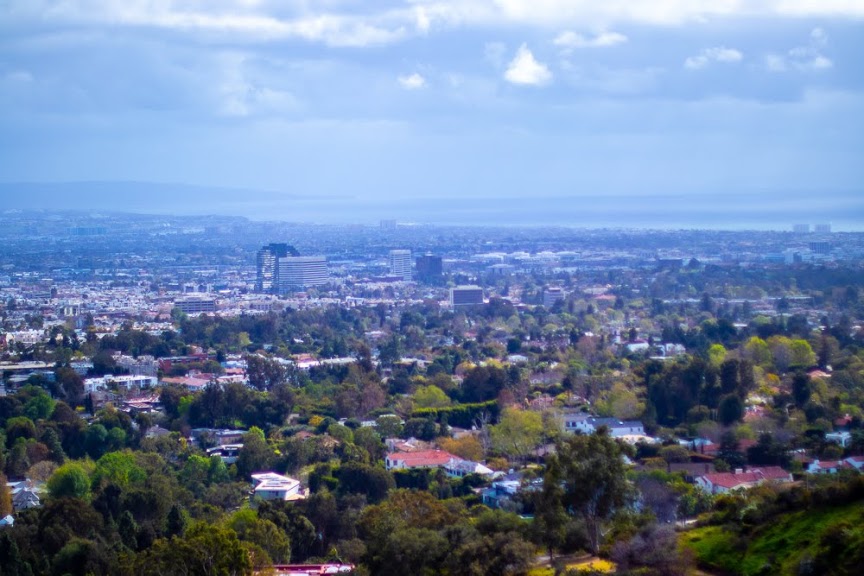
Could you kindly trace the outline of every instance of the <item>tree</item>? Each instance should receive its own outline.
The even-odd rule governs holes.
[[[13,512],[11,494],[9,489],[6,484],[7,479],[0,470],[0,518],[3,518]]]
[[[228,523],[229,527],[235,531],[239,539],[256,545],[263,549],[274,563],[284,564],[290,561],[291,553],[291,543],[286,533],[270,520],[260,518],[253,510],[246,509],[236,512]]]
[[[342,465],[335,474],[339,482],[339,493],[351,493],[364,494],[370,503],[376,503],[386,498],[388,491],[395,487],[394,479],[390,472],[378,467],[356,462],[349,462]]]
[[[797,339],[792,341],[790,346],[791,350],[791,366],[797,368],[808,368],[817,363],[817,357],[809,343],[805,340],[801,339]]]
[[[683,576],[690,572],[690,559],[682,555],[678,545],[677,535],[671,526],[659,526],[655,524],[649,524],[631,539],[619,541],[613,548],[612,557],[618,566],[619,571],[647,576]]]
[[[441,389],[434,385],[422,386],[418,387],[414,394],[414,400],[418,408],[440,408],[449,406],[451,402],[450,398]]]
[[[797,406],[800,407],[804,406],[810,398],[812,393],[811,378],[809,375],[803,372],[798,372],[793,376],[792,383],[792,391],[793,397]]]
[[[247,368],[247,372],[250,384],[257,389],[262,391],[269,390],[276,385],[284,382],[287,377],[287,369],[276,359],[266,358],[256,354],[246,356]]]
[[[135,558],[128,572],[144,576],[249,576],[254,572],[249,548],[240,541],[234,531],[226,528],[201,522],[194,525],[188,529],[184,537],[170,540],[157,540],[152,547]]]
[[[610,437],[607,430],[603,429],[589,436],[575,434],[557,445],[557,453],[549,458],[551,468],[558,470],[562,490],[561,500],[565,510],[570,514],[580,516],[585,522],[592,553],[598,554],[603,537],[602,525],[618,511],[624,509],[631,499],[631,491],[626,478],[621,449],[618,443]],[[553,490],[548,485],[555,482],[544,482],[544,490]]]
[[[772,357],[770,349],[765,341],[757,336],[752,336],[745,344],[743,348],[743,354],[744,358],[750,361],[755,365],[761,366],[765,366],[771,363]]]
[[[726,358],[727,352],[726,348],[721,344],[714,344],[709,348],[708,353],[709,361],[714,367],[719,368]]]
[[[470,461],[481,461],[484,457],[484,450],[482,445],[478,439],[473,435],[469,435],[459,438],[446,438],[440,441],[440,447],[445,451]]]
[[[494,449],[513,458],[522,458],[526,456],[540,443],[543,433],[543,424],[541,415],[535,412],[521,410],[513,408],[506,408],[498,424],[491,427],[491,441]]]
[[[726,426],[733,424],[743,418],[744,412],[744,407],[743,403],[738,395],[733,393],[725,396],[721,399],[718,411],[718,416],[721,423]]]
[[[76,498],[84,500],[88,500],[90,496],[90,479],[84,467],[79,462],[69,462],[58,468],[56,472],[50,478],[47,485],[49,493],[52,498]]]
[[[252,427],[243,437],[243,448],[239,451],[237,463],[236,463],[239,476],[244,477],[249,477],[254,473],[265,470],[270,467],[270,463],[273,456],[273,451],[268,445],[264,437],[263,431],[256,427]]]

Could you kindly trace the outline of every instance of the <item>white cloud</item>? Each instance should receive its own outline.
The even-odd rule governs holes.
[[[425,78],[417,72],[406,76],[399,76],[397,80],[401,87],[407,90],[417,90],[426,87],[427,83]]]
[[[743,53],[737,50],[724,47],[713,47],[711,48],[703,49],[699,55],[686,58],[684,63],[684,67],[690,70],[698,70],[706,67],[713,62],[726,63],[735,63],[740,62],[743,58]]]
[[[569,30],[561,33],[554,39],[553,43],[564,51],[568,53],[577,48],[589,48],[610,47],[627,42],[628,38],[622,34],[614,32],[602,32],[592,37],[587,37],[578,33]]]
[[[765,68],[771,72],[785,72],[791,70],[806,72],[824,71],[833,67],[833,61],[824,55],[821,50],[828,45],[828,35],[823,29],[817,27],[812,30],[809,36],[809,44],[795,47],[789,50],[786,55],[772,54],[767,55],[765,59]]]
[[[417,6],[415,10],[415,24],[417,29],[420,33],[424,34],[428,33],[431,26],[431,21],[427,12],[423,6]]]
[[[859,0],[765,0],[750,2],[738,0],[602,0],[413,0],[401,4],[334,0],[315,2],[304,0],[123,0],[6,0],[0,9],[0,20],[8,27],[20,28],[25,22],[40,25],[62,23],[152,27],[209,34],[252,42],[270,41],[293,38],[335,46],[362,46],[392,43],[436,29],[522,25],[555,29],[564,26],[588,26],[601,29],[624,23],[659,25],[675,25],[726,18],[828,17],[833,18],[864,17],[864,3]],[[625,41],[622,34],[602,33],[595,37],[564,36],[581,47],[613,45]],[[813,39],[818,42],[821,29],[815,29]]]
[[[552,78],[552,74],[546,65],[537,61],[529,49],[526,44],[522,44],[505,72],[505,79],[513,84],[539,86],[548,83]]]

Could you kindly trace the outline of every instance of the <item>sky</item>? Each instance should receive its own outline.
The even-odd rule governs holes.
[[[108,180],[168,182],[375,200],[493,198],[515,200],[672,195],[684,199],[733,194],[738,202],[793,193],[818,196],[823,203],[864,190],[864,0],[1,0],[0,5],[0,183]]]

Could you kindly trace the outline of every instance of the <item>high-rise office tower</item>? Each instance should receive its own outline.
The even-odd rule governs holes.
[[[390,250],[389,255],[390,274],[399,277],[406,282],[412,280],[411,251],[402,249]]]
[[[427,282],[434,281],[440,279],[443,273],[443,266],[441,256],[426,254],[416,258],[416,266],[417,276],[419,280]]]
[[[267,293],[273,293],[277,292],[277,282],[279,275],[279,259],[290,256],[299,256],[298,251],[294,247],[284,243],[272,243],[263,247],[258,251],[256,260],[257,266],[256,291]]]
[[[329,275],[325,256],[286,256],[278,259],[277,291],[280,293],[322,285],[329,283]]]

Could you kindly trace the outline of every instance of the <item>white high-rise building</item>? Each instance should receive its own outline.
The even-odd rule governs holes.
[[[303,288],[328,284],[330,280],[325,256],[289,256],[278,259],[278,288],[280,293]]]
[[[390,274],[399,277],[405,281],[412,281],[412,258],[410,250],[400,249],[389,251],[389,258]]]

